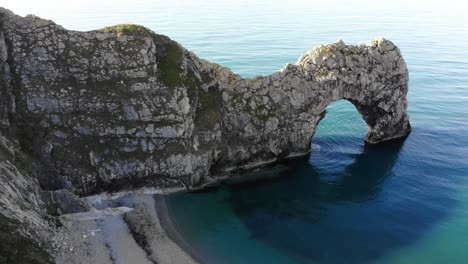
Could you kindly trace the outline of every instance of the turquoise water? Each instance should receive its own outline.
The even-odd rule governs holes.
[[[168,197],[168,207],[178,230],[207,263],[413,263],[468,263],[468,17],[464,14],[468,8],[460,1],[445,1],[440,4],[396,0],[381,5],[368,1],[254,1],[160,1],[104,2],[92,1],[45,4],[50,1],[27,5],[19,1],[3,4],[22,14],[33,13],[52,19],[70,29],[88,30],[118,23],[138,23],[171,37],[204,58],[231,68],[244,77],[273,73],[287,63],[294,63],[302,53],[317,45],[341,39],[348,43],[367,42],[378,35],[388,38],[400,47],[410,72],[409,110],[413,131],[404,142],[369,147],[364,145],[366,126],[353,106],[345,101],[332,103],[313,140],[312,156],[261,172],[272,177],[266,181],[223,186],[215,191],[192,194],[179,194]]]

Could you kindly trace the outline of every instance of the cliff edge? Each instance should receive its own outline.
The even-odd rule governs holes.
[[[199,58],[170,39],[138,25],[120,25],[89,32],[69,31],[51,21],[32,16],[20,17],[2,8],[0,12],[2,67],[10,68],[6,73],[13,106],[7,112],[21,137],[22,144],[52,167],[81,194],[91,193],[115,180],[132,180],[148,177],[157,178],[162,182],[180,181],[189,186],[204,184],[211,177],[309,152],[311,138],[328,105],[334,100],[346,99],[354,104],[370,128],[365,141],[376,143],[406,135],[410,130],[407,112],[408,71],[398,48],[389,41],[381,38],[373,40],[367,45],[353,46],[338,42],[319,47],[304,54],[295,65],[289,64],[273,75],[244,79],[225,68]]]
[[[22,17],[0,7],[0,159],[0,169],[13,185],[32,194],[29,198],[15,195],[43,219],[47,212],[40,192],[66,189],[82,196],[104,190],[143,185],[199,187],[223,177],[280,160],[309,153],[311,139],[319,122],[324,116],[326,107],[333,101],[344,99],[354,104],[369,128],[366,141],[373,144],[408,135],[411,129],[407,112],[408,71],[399,49],[390,41],[380,38],[365,45],[351,46],[341,41],[321,46],[303,54],[295,64],[288,64],[275,74],[246,79],[217,64],[201,59],[171,39],[138,25],[119,25],[88,32],[67,30],[51,21],[32,16]],[[1,186],[0,199],[16,192]],[[12,210],[2,209],[1,217]],[[14,174],[25,175],[24,182]],[[32,221],[43,227],[43,220]]]

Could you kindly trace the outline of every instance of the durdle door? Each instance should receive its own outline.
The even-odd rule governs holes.
[[[160,186],[200,186],[218,177],[286,158],[310,152],[310,141],[320,120],[324,117],[326,107],[333,101],[345,99],[353,103],[369,127],[366,142],[377,143],[407,135],[411,129],[407,112],[408,71],[399,49],[390,41],[380,38],[359,46],[347,45],[340,41],[316,48],[304,54],[295,65],[289,64],[272,75],[245,79],[221,66],[201,59],[169,38],[138,25],[120,25],[87,32],[67,30],[51,21],[32,16],[20,17],[5,9],[0,9],[0,74],[1,88],[0,117],[9,116],[9,121],[19,136],[17,140],[24,150],[48,166],[51,172],[48,177],[54,177],[66,187],[80,194],[88,194],[123,184],[135,185],[149,181]]]

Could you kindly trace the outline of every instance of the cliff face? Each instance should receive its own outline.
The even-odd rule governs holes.
[[[47,211],[42,196],[43,194],[34,171],[36,165],[26,153],[22,152],[17,142],[12,135],[11,129],[12,125],[9,120],[9,115],[14,114],[14,100],[10,84],[10,69],[6,61],[8,56],[3,32],[0,32],[0,184],[0,263],[48,263],[52,260],[47,250],[48,236],[51,230],[50,224],[46,219]],[[0,19],[0,28],[3,23]]]
[[[31,16],[21,17],[0,7],[0,182],[0,263],[45,263],[53,261],[49,255],[55,215],[62,213],[60,201],[73,210],[82,210],[81,205],[66,189],[82,195],[109,189],[154,184],[158,187],[184,185],[190,187],[199,187],[218,178],[290,157],[307,154],[310,150],[310,141],[318,123],[325,115],[325,108],[333,101],[345,99],[353,103],[369,127],[366,142],[377,143],[406,135],[411,130],[407,112],[408,71],[399,49],[386,39],[376,39],[367,45],[353,46],[338,42],[319,47],[305,54],[293,65],[289,64],[272,75],[245,79],[220,66],[201,59],[168,38],[137,25],[121,25],[88,32],[69,31],[50,21]]]
[[[115,184],[131,184],[145,180],[161,185],[174,185],[180,182],[190,186],[198,186],[216,177],[292,156],[307,154],[310,150],[310,141],[318,123],[324,116],[327,105],[336,100],[345,99],[353,103],[370,128],[365,141],[376,143],[406,135],[410,130],[407,109],[408,71],[399,49],[388,40],[376,39],[367,45],[353,46],[338,42],[319,47],[305,54],[293,65],[289,64],[272,75],[245,79],[220,66],[201,59],[168,38],[137,25],[121,25],[88,32],[69,31],[50,21],[31,16],[20,17],[5,9],[0,9],[0,61],[2,72],[2,121],[7,116],[18,137],[18,142],[24,149],[49,167],[55,182],[65,179],[69,187],[81,194],[91,193]]]

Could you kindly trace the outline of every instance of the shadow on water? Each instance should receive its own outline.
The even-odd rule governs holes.
[[[250,239],[258,240],[290,255],[297,257],[299,262],[311,260],[321,263],[368,263],[377,260],[393,249],[410,245],[415,242],[438,221],[445,217],[455,201],[446,195],[438,194],[434,183],[419,181],[417,188],[423,191],[415,193],[410,189],[416,186],[408,186],[407,179],[413,176],[411,173],[394,175],[394,167],[403,145],[402,141],[378,145],[364,145],[360,153],[351,155],[335,156],[336,161],[347,158],[351,161],[339,170],[328,170],[326,166],[302,159],[291,161],[281,170],[271,171],[279,176],[265,181],[232,185],[227,187],[229,195],[227,201],[250,232]]]
[[[356,156],[354,161],[345,168],[343,177],[338,181],[332,185],[332,189],[328,193],[331,200],[340,201],[346,201],[363,202],[377,198],[380,190],[387,177],[391,175],[392,168],[393,168],[404,142],[400,141],[398,142],[391,142],[381,145],[373,145],[365,144],[362,153]]]

